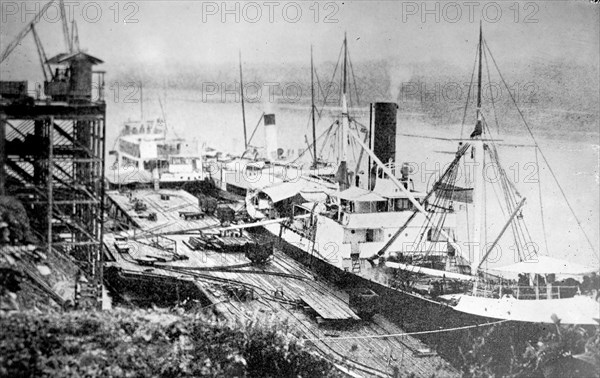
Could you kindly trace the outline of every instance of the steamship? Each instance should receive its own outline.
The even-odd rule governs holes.
[[[484,47],[483,36],[480,30],[478,92],[475,126],[469,139],[461,139],[454,158],[440,178],[426,191],[419,191],[414,187],[409,164],[396,164],[395,151],[396,120],[397,106],[393,103],[376,103],[371,106],[374,122],[368,145],[359,134],[362,129],[348,115],[345,86],[342,101],[342,140],[349,136],[369,155],[369,169],[366,180],[357,179],[353,187],[345,170],[346,152],[344,147],[338,178],[339,190],[329,194],[327,201],[313,202],[297,196],[298,188],[285,183],[273,185],[247,197],[248,213],[256,219],[290,217],[288,222],[264,222],[263,232],[279,242],[286,253],[308,265],[329,279],[349,289],[368,289],[378,296],[381,310],[403,319],[409,330],[421,330],[461,324],[478,324],[488,320],[506,320],[520,322],[551,323],[559,319],[564,324],[596,325],[599,320],[600,305],[592,296],[580,293],[579,288],[567,285],[568,281],[557,281],[557,277],[587,274],[597,270],[542,255],[525,247],[531,242],[521,211],[525,201],[500,165],[496,140],[487,124],[481,104],[481,64]],[[483,165],[486,161],[499,165],[499,187],[504,193],[502,228],[494,236],[493,242],[488,243],[485,217],[486,201]],[[499,241],[512,233],[520,262],[494,270],[487,269],[485,263]],[[463,163],[478,167],[473,175],[462,184],[456,172]],[[511,274],[519,274],[519,282],[506,278]],[[467,211],[470,215],[465,225],[460,223]],[[482,251],[475,250],[478,245],[492,246]],[[459,226],[465,226],[469,231],[461,235]]]
[[[263,113],[257,124],[263,124],[265,147],[261,148],[251,145],[254,136],[257,130],[255,129],[248,141],[247,136],[243,86],[242,63],[240,53],[240,69],[242,115],[244,126],[244,152],[238,156],[221,158],[219,153],[206,160],[206,169],[207,177],[215,184],[216,188],[231,194],[242,200],[247,196],[269,187],[286,182],[294,181],[295,187],[304,186],[307,193],[313,193],[311,198],[325,199],[324,193],[336,189],[335,178],[336,171],[334,165],[317,157],[316,147],[314,89],[312,58],[311,52],[311,108],[313,127],[313,141],[309,148],[294,160],[290,160],[290,156],[285,156],[284,150],[278,147],[278,131],[275,114],[271,113]],[[313,161],[309,168],[298,162],[299,158],[312,147],[313,151]]]
[[[267,188],[276,186],[280,184],[293,182],[294,187],[301,188],[307,196],[316,200],[325,201],[325,194],[336,189],[338,185],[322,177],[333,176],[329,169],[321,167],[306,169],[299,165],[291,164],[284,155],[282,149],[278,148],[275,114],[263,114],[266,148],[260,149],[250,145],[241,156],[225,159],[214,158],[206,161],[206,169],[207,177],[211,178],[217,188],[237,196],[242,200],[251,194]]]
[[[198,141],[175,137],[169,137],[166,123],[163,117],[149,120],[130,120],[125,122],[115,143],[115,149],[108,153],[115,156],[115,161],[106,175],[109,186],[116,187],[123,185],[131,186],[149,184],[176,187],[188,182],[196,182],[204,179],[203,168],[203,160]]]

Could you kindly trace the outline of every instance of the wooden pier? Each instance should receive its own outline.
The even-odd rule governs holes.
[[[199,235],[175,234],[178,229],[183,232],[192,228],[203,228],[217,233],[219,221],[208,214],[203,218],[185,220],[179,216],[179,211],[200,212],[198,201],[185,191],[137,191],[130,194],[114,192],[108,193],[112,214],[135,230],[104,235],[107,278],[116,277],[110,284],[118,292],[132,290],[150,296],[156,287],[172,287],[168,294],[174,302],[195,296],[201,299],[202,306],[212,308],[217,315],[232,321],[270,319],[287,323],[294,334],[350,375],[383,377],[393,375],[395,370],[403,374],[413,373],[417,376],[459,376],[458,372],[439,356],[429,352],[426,345],[411,336],[385,337],[381,335],[403,334],[404,330],[377,314],[370,319],[362,319],[350,308],[348,295],[277,249],[266,263],[254,264],[242,253],[222,253],[214,251],[190,248],[189,238]],[[169,232],[168,239],[175,243],[175,248],[167,248],[147,241],[155,237],[150,231]],[[134,196],[145,202],[147,209],[141,212],[134,209]],[[156,221],[148,220],[143,212],[156,211]],[[161,200],[161,194],[169,194],[169,201]]]
[[[158,191],[151,190],[117,191],[107,191],[109,213],[113,217],[141,232],[164,233],[182,231],[192,229],[210,228],[221,224],[215,217],[185,217],[180,214],[193,213],[203,213],[199,207],[199,200],[188,192],[181,190],[172,190],[162,189]],[[150,214],[156,214],[156,220],[150,219]],[[135,204],[139,204],[137,210]]]
[[[339,303],[339,301],[332,301],[330,295],[323,295],[319,293],[308,293],[300,297],[301,301],[312,309],[323,319],[329,321],[352,320],[362,320],[344,303]]]

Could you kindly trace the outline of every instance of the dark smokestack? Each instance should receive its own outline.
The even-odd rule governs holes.
[[[265,134],[266,142],[266,151],[268,159],[279,159],[278,146],[278,136],[275,118],[275,114],[265,114],[264,117]]]
[[[373,150],[377,157],[386,165],[390,160],[395,160],[396,148],[395,142],[396,138],[397,115],[398,105],[395,103],[384,103],[381,102],[373,104],[374,112],[374,124],[372,137],[372,144]]]
[[[264,122],[265,126],[271,125],[275,125],[275,114],[265,114],[264,117]]]

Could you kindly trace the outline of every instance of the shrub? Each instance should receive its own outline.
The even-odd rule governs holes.
[[[119,309],[109,313],[92,312],[50,313],[40,315],[32,312],[6,314],[0,315],[0,327],[2,334],[0,341],[0,376],[22,377],[35,376],[58,376],[87,377],[122,376],[141,377],[158,376],[175,377],[198,376],[265,376],[276,377],[293,376],[316,377],[333,377],[342,375],[330,363],[309,351],[283,327],[262,322],[247,324],[232,324],[213,321],[204,315],[176,314],[158,310],[138,310],[132,311]]]

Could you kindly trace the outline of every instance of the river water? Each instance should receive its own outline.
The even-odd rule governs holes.
[[[561,137],[541,134],[536,136],[541,149],[548,160],[567,198],[594,246],[594,252],[589,246],[568,207],[548,168],[533,147],[500,146],[499,151],[502,165],[522,195],[527,198],[527,204],[523,211],[530,232],[541,253],[587,265],[597,265],[600,194],[598,134]],[[173,89],[144,89],[144,113],[147,118],[160,117],[162,104],[170,131],[180,137],[193,139],[224,152],[241,153],[243,149],[243,136],[241,103],[204,101],[200,93]],[[400,109],[398,121],[397,152],[398,160],[412,163],[416,169],[412,177],[418,190],[426,190],[433,170],[439,172],[452,158],[458,142],[408,137],[399,134],[412,134],[445,138],[459,138],[461,125],[430,125],[421,114],[406,114]],[[307,146],[305,138],[312,139],[309,106],[298,104],[248,103],[245,110],[249,136],[264,112],[276,113],[279,146],[293,155]],[[126,119],[140,119],[140,103],[134,95],[131,102],[124,97],[107,96],[107,150],[112,149],[121,125]],[[502,134],[498,137],[507,143],[532,145],[532,141],[522,129],[510,134]],[[317,135],[323,133],[333,122],[336,109],[325,109],[317,126]],[[514,262],[514,254],[506,242],[502,254],[496,261],[500,265]],[[492,213],[487,215],[490,230],[499,230],[505,217]],[[261,123],[251,144],[264,147],[265,136]],[[362,124],[369,125],[368,111],[364,108],[352,113]],[[357,151],[349,153],[351,161],[359,155]],[[490,190],[488,201],[498,202]],[[543,222],[546,230],[547,246],[543,236]],[[565,130],[575,125],[561,125]],[[540,197],[543,208],[543,219],[540,209]],[[108,155],[108,166],[114,159]],[[494,239],[494,233],[490,232],[490,240]]]

